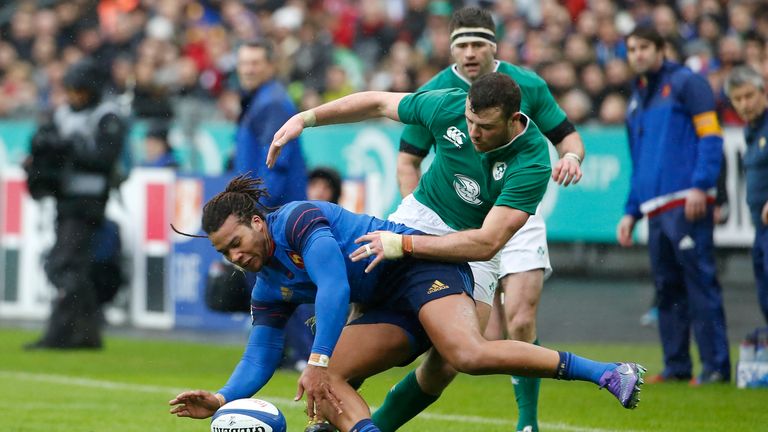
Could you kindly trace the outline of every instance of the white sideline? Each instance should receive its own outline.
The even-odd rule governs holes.
[[[166,386],[145,385],[93,379],[54,374],[22,372],[18,371],[0,370],[0,378],[11,378],[23,380],[82,387],[140,392],[147,393],[166,394],[170,397],[189,389]],[[420,413],[418,418],[437,421],[456,422],[472,424],[517,425],[511,420],[498,418],[431,413]],[[591,428],[574,426],[562,423],[546,423],[540,422],[540,427],[545,430],[554,430],[574,432],[615,432],[614,430],[608,429]],[[303,403],[296,403],[292,399],[265,395],[258,396],[290,410],[303,410]],[[634,432],[629,430],[621,430],[625,432]]]

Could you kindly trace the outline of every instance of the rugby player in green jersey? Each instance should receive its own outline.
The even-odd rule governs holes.
[[[454,12],[450,23],[451,51],[455,64],[443,70],[419,89],[424,90],[455,88],[467,90],[476,79],[490,72],[498,72],[512,77],[520,87],[522,95],[521,109],[556,147],[559,158],[551,174],[554,181],[565,186],[578,182],[582,175],[580,165],[584,155],[584,146],[578,133],[557,104],[543,79],[533,71],[495,59],[496,47],[494,22],[489,12],[479,8],[468,7]],[[544,281],[552,272],[548,252],[544,218],[535,212],[490,263],[472,263],[476,281],[475,297],[482,328],[488,321],[487,337],[493,339],[504,337],[538,344],[536,329],[536,315]],[[453,194],[451,183],[439,183],[444,177],[430,175],[431,168],[422,177],[420,167],[423,160],[435,143],[430,131],[419,125],[406,125],[401,138],[397,172],[403,202],[390,219],[432,234],[438,234],[477,227],[472,219],[463,217],[466,209],[474,207],[471,201],[454,203],[435,198]],[[454,375],[449,370],[433,367],[427,363],[396,385],[374,417],[374,421],[385,431],[393,431],[435,401]],[[537,409],[540,379],[528,377],[512,377],[519,411],[517,431],[538,432]],[[456,170],[449,158],[442,161],[449,171]]]
[[[435,182],[453,185],[444,195],[431,197],[442,202],[453,216],[461,216],[470,228],[441,235],[401,235],[385,231],[368,234],[359,238],[358,243],[369,241],[351,254],[352,261],[369,260],[368,271],[383,259],[399,259],[405,256],[444,261],[488,261],[494,257],[535,211],[545,192],[551,171],[546,141],[534,124],[520,109],[520,89],[512,78],[500,73],[488,73],[476,80],[467,92],[460,89],[446,89],[412,93],[363,92],[350,95],[294,116],[276,133],[268,154],[267,165],[273,165],[283,145],[301,134],[304,128],[319,125],[354,122],[374,118],[385,117],[408,124],[419,124],[430,130],[436,144],[436,158],[427,174],[433,177]],[[624,388],[622,399],[634,399],[639,392],[644,369],[637,364],[618,365],[611,371]],[[446,370],[436,376],[449,376],[446,386],[456,372],[442,359],[437,351],[432,350],[427,361],[428,366]],[[367,378],[338,365],[332,372],[345,379]],[[625,407],[635,406],[636,402],[630,401]],[[446,317],[446,325],[451,325],[450,317]]]

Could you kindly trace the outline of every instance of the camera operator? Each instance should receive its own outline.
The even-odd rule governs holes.
[[[91,60],[86,59],[71,66],[65,74],[63,81],[66,92],[66,103],[55,111],[51,122],[42,124],[32,139],[30,157],[26,164],[30,192],[35,199],[47,195],[55,197],[57,213],[55,231],[56,239],[46,264],[47,276],[58,289],[44,335],[37,341],[26,345],[27,349],[56,349],[101,348],[102,303],[111,299],[100,293],[92,275],[99,239],[111,225],[105,223],[105,209],[111,185],[125,141],[127,127],[116,104],[102,100],[101,95],[104,82],[102,72]]]

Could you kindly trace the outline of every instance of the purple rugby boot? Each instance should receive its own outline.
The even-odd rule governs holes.
[[[618,363],[615,368],[605,372],[601,377],[599,381],[600,388],[606,388],[619,400],[623,407],[629,409],[633,409],[637,407],[639,400],[639,395],[643,382],[643,377],[646,372],[644,367],[635,363]]]

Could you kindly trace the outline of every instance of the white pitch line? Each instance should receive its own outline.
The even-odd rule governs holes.
[[[0,377],[12,378],[27,381],[32,381],[74,386],[115,390],[121,390],[145,393],[152,393],[174,395],[190,389],[176,388],[178,387],[136,384],[76,377],[64,375],[0,370]],[[444,414],[424,412],[419,414],[419,418],[428,420],[474,424],[505,425],[516,425],[512,420],[488,417]],[[547,430],[555,430],[573,432],[616,432],[615,430],[574,426],[562,423],[546,423],[540,422],[540,428]],[[304,404],[295,402],[291,399],[267,395],[257,395],[259,397],[286,408],[298,410],[304,410]],[[621,432],[638,432],[636,431],[622,429]]]

